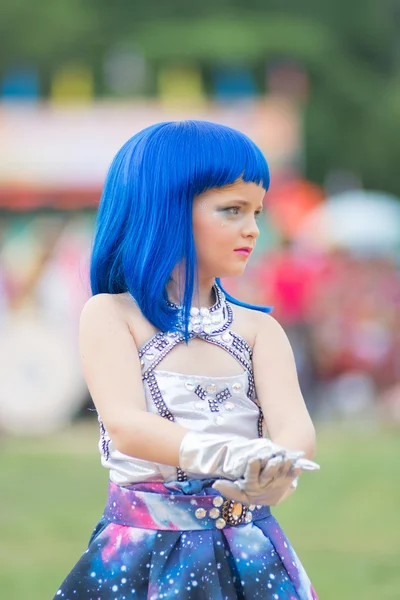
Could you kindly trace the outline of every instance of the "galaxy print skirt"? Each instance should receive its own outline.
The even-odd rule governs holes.
[[[227,501],[211,488],[212,480],[193,480],[184,482],[135,484],[129,487],[120,487],[110,482],[108,499],[104,514],[93,532],[87,549],[54,596],[56,600],[318,600],[306,573],[297,556],[268,507],[247,507]]]

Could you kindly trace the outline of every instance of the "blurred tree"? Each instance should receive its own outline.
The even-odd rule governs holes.
[[[252,67],[259,76],[260,92],[264,89],[265,67],[275,60],[288,59],[297,63],[309,74],[310,95],[304,105],[304,126],[306,145],[306,175],[321,184],[330,170],[354,170],[367,186],[400,194],[400,186],[395,159],[400,153],[400,137],[397,133],[400,114],[400,93],[398,81],[400,70],[400,44],[398,39],[400,8],[400,0],[324,0],[218,0],[204,0],[190,3],[185,0],[149,0],[142,2],[130,0],[40,0],[33,5],[29,0],[3,0],[0,4],[0,73],[15,65],[36,64],[45,83],[60,65],[67,62],[82,62],[91,65],[95,72],[97,93],[106,94],[103,69],[105,58],[110,49],[120,46],[140,52],[154,70],[171,63],[200,65],[206,75],[217,64],[240,62]]]

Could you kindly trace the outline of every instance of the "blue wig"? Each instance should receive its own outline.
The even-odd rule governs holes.
[[[244,134],[225,126],[204,121],[160,122],[137,133],[117,153],[108,172],[99,208],[90,269],[92,294],[129,292],[140,308],[143,315],[162,332],[177,328],[177,310],[167,304],[167,285],[174,267],[183,260],[185,265],[185,286],[182,306],[184,323],[188,322],[196,278],[197,262],[192,226],[192,204],[195,197],[209,189],[223,187],[240,179],[262,185],[266,191],[269,186],[269,169],[261,150]],[[227,299],[234,304],[267,312],[271,308],[248,305],[235,299],[225,292]]]

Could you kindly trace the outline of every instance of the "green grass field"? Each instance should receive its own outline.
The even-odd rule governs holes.
[[[400,438],[397,431],[354,431],[330,428],[319,431],[317,460],[323,465],[320,473],[303,475],[298,491],[274,512],[303,562],[312,580],[321,600],[398,600],[400,596]],[[0,540],[0,582],[1,598],[5,600],[50,600],[64,577],[85,549],[88,538],[104,507],[107,484],[107,473],[100,465],[96,447],[97,431],[95,424],[86,423],[46,439],[18,440],[4,438],[0,440],[2,484],[0,498],[1,531]]]

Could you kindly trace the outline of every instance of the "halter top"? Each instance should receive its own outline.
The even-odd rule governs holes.
[[[188,429],[251,439],[263,436],[264,422],[261,408],[257,400],[252,367],[252,348],[244,338],[230,329],[233,319],[233,310],[220,288],[215,284],[216,303],[209,309],[192,309],[189,327],[190,338],[198,337],[207,342],[219,346],[232,355],[242,366],[242,372],[238,375],[215,377],[182,374],[169,371],[157,370],[157,366],[177,344],[184,342],[184,335],[178,331],[158,332],[139,349],[139,353],[146,404],[148,411],[181,425]],[[180,481],[204,477],[194,473],[184,473],[180,468],[139,459],[123,454],[116,449],[99,415],[100,433],[99,447],[102,465],[110,470],[110,479],[115,483],[122,486],[147,481],[157,482]]]

